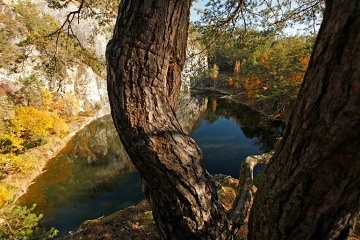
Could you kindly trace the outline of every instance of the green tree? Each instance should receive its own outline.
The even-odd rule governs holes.
[[[17,240],[18,239],[50,239],[57,235],[58,231],[52,228],[52,229],[48,231],[38,226],[39,220],[44,216],[38,215],[32,212],[36,206],[35,204],[30,208],[18,206],[2,206],[0,213],[1,224],[0,225],[0,238],[3,239]]]
[[[292,2],[288,1],[279,1],[265,0],[261,1],[227,0],[220,1],[216,0],[211,0],[207,2],[205,9],[201,10],[202,14],[201,20],[195,24],[201,30],[200,32],[206,37],[212,38],[214,35],[217,39],[224,32],[228,32],[237,35],[237,29],[264,29],[267,33],[271,32],[274,33],[285,32],[290,28],[294,29],[296,27],[300,30],[306,31],[315,34],[321,22],[325,5],[325,1],[321,0],[304,0]]]

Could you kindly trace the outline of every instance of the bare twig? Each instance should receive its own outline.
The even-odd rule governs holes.
[[[77,17],[78,25],[80,21],[80,13],[84,6],[85,0],[81,0],[80,4],[77,10],[69,12],[66,17],[65,21],[63,23],[57,30],[49,34],[48,37],[56,35],[56,50],[57,52],[59,39],[63,32],[67,32],[68,35],[70,35],[74,36],[77,41],[82,48],[82,45],[80,41],[77,37],[72,27],[72,22],[74,21],[75,17]],[[71,1],[67,1],[66,4],[67,4]]]

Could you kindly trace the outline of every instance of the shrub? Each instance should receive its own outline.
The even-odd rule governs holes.
[[[49,136],[53,134],[63,137],[68,133],[69,129],[68,124],[54,112],[43,110],[42,111],[33,107],[19,106],[15,106],[15,115],[13,119],[9,120],[5,131],[0,132],[0,152],[5,153],[13,153],[11,152],[19,153],[26,149],[38,146],[46,142]]]
[[[69,132],[69,127],[65,120],[60,117],[54,112],[49,112],[49,113],[53,120],[51,131],[52,134],[56,134],[58,136],[62,138],[66,136]]]
[[[65,96],[61,97],[57,97],[52,103],[52,108],[63,118],[67,120],[70,120],[80,112],[80,107],[81,109],[80,103],[76,96],[74,94],[66,93]]]
[[[49,231],[47,231],[43,228],[39,227],[39,220],[44,216],[41,214],[37,215],[32,212],[36,206],[35,204],[30,208],[15,205],[11,206],[9,205],[0,210],[0,239],[30,239],[53,238],[59,232],[53,228]]]
[[[45,138],[49,136],[50,132],[50,129],[52,129],[54,120],[52,116],[46,111],[41,111],[33,107],[29,107],[17,106],[15,109],[15,117],[11,120],[12,130],[18,137],[24,139],[25,144],[36,141],[40,141]]]
[[[4,154],[7,153],[19,151],[22,151],[24,142],[22,138],[18,137],[16,133],[12,132],[7,126],[7,129],[2,133],[0,133],[0,153]]]
[[[34,157],[25,155],[25,154],[16,155],[12,153],[7,153],[9,154],[0,154],[0,171],[4,176],[9,175],[16,173],[27,173],[38,168],[38,160]]]
[[[0,186],[0,207],[2,207],[8,204],[8,203],[14,199],[14,187],[8,184],[3,184],[1,185]],[[0,164],[2,165],[1,158],[0,160]]]

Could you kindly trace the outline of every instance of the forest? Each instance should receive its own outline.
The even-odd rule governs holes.
[[[194,80],[194,86],[205,85],[210,87],[223,89],[235,93],[245,93],[246,97],[261,102],[271,103],[271,109],[261,109],[277,118],[284,118],[286,114],[293,105],[307,68],[316,35],[295,35],[277,34],[273,32],[265,32],[246,30],[236,30],[243,37],[240,38],[227,32],[223,33],[224,37],[213,43],[207,52],[209,68],[207,72],[209,79]],[[209,44],[206,38],[200,40],[204,46]]]

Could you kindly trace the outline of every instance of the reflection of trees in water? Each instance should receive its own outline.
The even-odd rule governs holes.
[[[71,146],[65,152],[66,155],[70,157],[72,156],[76,156],[86,160],[88,164],[101,164],[106,165],[113,161],[118,161],[119,156],[123,160],[129,160],[118,137],[117,132],[112,122],[110,114],[91,123],[85,128],[78,133],[74,137],[71,141]]]
[[[118,137],[110,116],[106,116],[93,122],[76,134],[59,155],[50,161],[47,165],[44,173],[35,179],[35,183],[29,187],[27,194],[23,195],[19,200],[21,204],[30,206],[36,202],[38,206],[35,210],[45,214],[46,217],[54,216],[57,207],[60,206],[64,208],[72,207],[80,202],[91,199],[95,199],[104,192],[111,192],[116,184],[122,184],[114,181],[115,178],[129,171],[133,166]],[[125,181],[126,177],[121,179]]]
[[[127,181],[126,176],[118,180],[118,176],[125,176],[133,166],[118,137],[110,116],[106,116],[93,122],[78,133],[74,137],[61,152],[58,156],[48,163],[46,171],[36,179],[34,184],[28,189],[28,193],[19,200],[21,204],[30,206],[34,203],[38,204],[37,211],[44,213],[48,218],[54,216],[57,206],[65,208],[72,207],[80,202],[95,199],[104,192],[111,192],[116,185],[120,185],[122,181]],[[196,129],[204,118],[210,125],[222,117],[233,120],[240,127],[247,138],[254,139],[256,144],[264,151],[268,151],[273,148],[275,138],[279,136],[280,123],[271,121],[244,105],[214,96],[205,91],[196,93],[186,94],[181,96],[177,112],[177,116],[186,133],[190,133]]]
[[[259,146],[262,151],[266,152],[272,150],[274,146],[276,139],[281,134],[281,128],[283,123],[279,121],[274,121],[267,118],[263,115],[242,104],[232,101],[226,99],[222,99],[216,96],[210,96],[208,102],[209,102],[207,110],[205,116],[205,120],[211,124],[218,120],[219,118],[223,117],[227,119],[233,119],[234,122],[241,127],[241,129],[247,138],[255,140],[255,144]],[[216,109],[214,112],[214,103],[216,100]]]
[[[91,123],[85,128],[74,136],[70,143],[69,142],[70,147],[65,149],[58,157],[70,162],[74,162],[73,167],[77,169],[73,169],[74,173],[79,173],[78,175],[72,174],[75,182],[79,182],[83,175],[84,171],[89,171],[90,176],[92,177],[86,176],[91,179],[94,178],[98,181],[105,181],[109,178],[119,175],[119,170],[132,168],[133,166],[127,154],[120,141],[116,130],[112,122],[112,117],[108,115]]]

